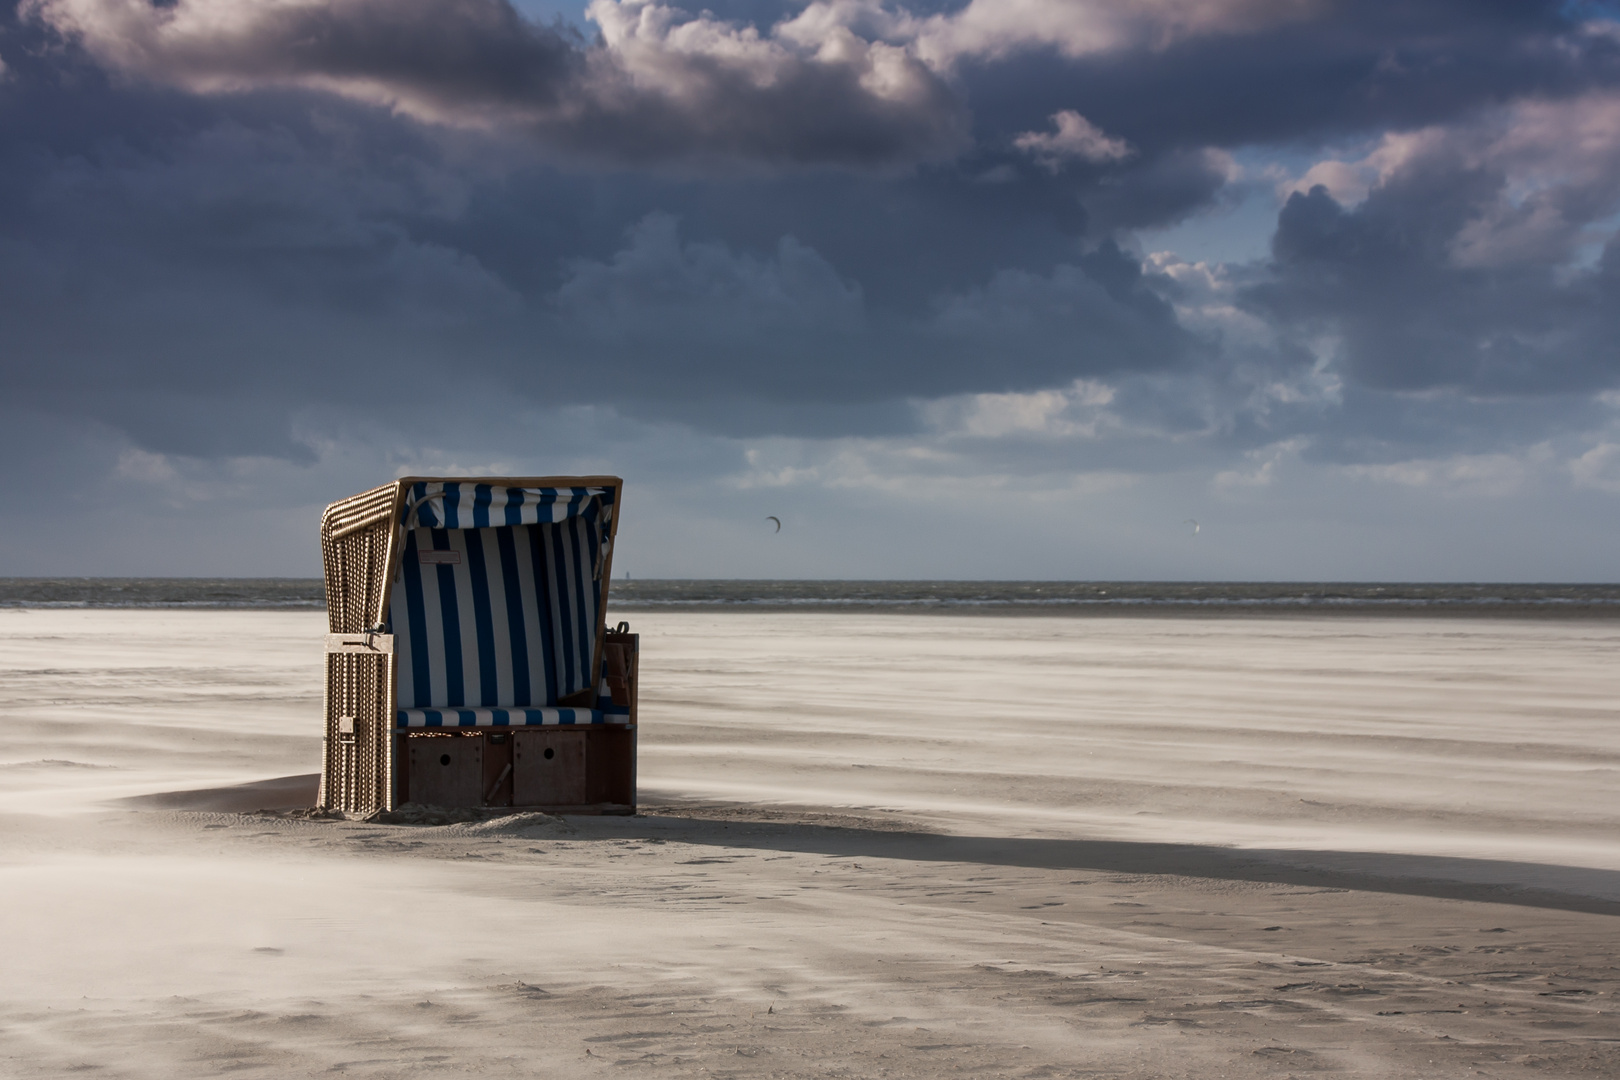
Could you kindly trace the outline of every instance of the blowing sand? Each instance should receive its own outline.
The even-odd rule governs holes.
[[[706,1076],[1289,1077],[1332,1071],[1379,1077],[1620,1076],[1620,672],[1620,622],[1424,619],[1091,619],[791,614],[642,615],[641,815],[634,819],[515,817],[433,828],[306,820],[253,810],[295,806],[313,794],[323,616],[306,613],[7,611],[0,625],[0,1074],[11,1076]]]

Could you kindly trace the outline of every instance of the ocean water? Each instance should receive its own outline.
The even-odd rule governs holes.
[[[645,610],[809,610],[1020,613],[1061,615],[1146,614],[1284,614],[1289,613],[1526,615],[1548,617],[1620,617],[1620,584],[1577,584],[1169,582],[620,580],[613,583],[611,608],[615,613]],[[325,587],[320,579],[264,578],[0,578],[0,608],[90,608],[323,609]]]
[[[265,578],[82,578],[0,578],[0,607],[23,608],[104,608],[127,609],[158,608],[258,608],[282,610],[325,609],[324,582],[320,579]]]
[[[666,581],[614,582],[613,607],[626,609],[693,608],[813,608],[934,611],[1006,611],[1083,614],[1173,612],[1369,612],[1384,611],[1539,612],[1547,614],[1620,614],[1620,585],[1361,583],[933,581]]]

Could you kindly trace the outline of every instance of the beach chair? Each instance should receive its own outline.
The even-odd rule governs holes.
[[[606,627],[606,608],[622,483],[617,477],[428,478],[412,476],[331,504],[322,516],[321,531],[329,621],[320,807],[351,812],[392,810],[404,801],[449,807],[506,807],[582,813],[635,813],[638,635]]]

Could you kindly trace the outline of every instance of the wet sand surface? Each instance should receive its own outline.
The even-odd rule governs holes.
[[[307,799],[318,725],[321,616],[301,613],[37,611],[0,613],[0,894],[9,916],[0,930],[0,1074],[20,1076],[861,1076],[1617,1076],[1620,1063],[1620,743],[1614,665],[1620,622],[1443,619],[1081,619],[669,613],[643,616],[642,814],[634,818],[511,817],[435,827],[301,819],[275,810]]]

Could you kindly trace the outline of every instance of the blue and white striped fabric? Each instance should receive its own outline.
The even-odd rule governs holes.
[[[400,523],[409,528],[418,527],[460,529],[512,525],[558,524],[575,516],[606,520],[611,511],[613,489],[597,487],[541,488],[513,488],[463,482],[416,482],[407,489]]]
[[[556,523],[475,528],[417,528],[408,530],[391,599],[390,617],[398,661],[397,707],[403,709],[546,707],[592,685],[591,661],[598,621],[599,585],[592,578],[601,558],[601,528],[591,515],[575,515]]]
[[[409,709],[399,710],[397,728],[556,726],[622,723],[628,723],[627,709],[623,714],[605,713],[593,708],[543,708]]]

